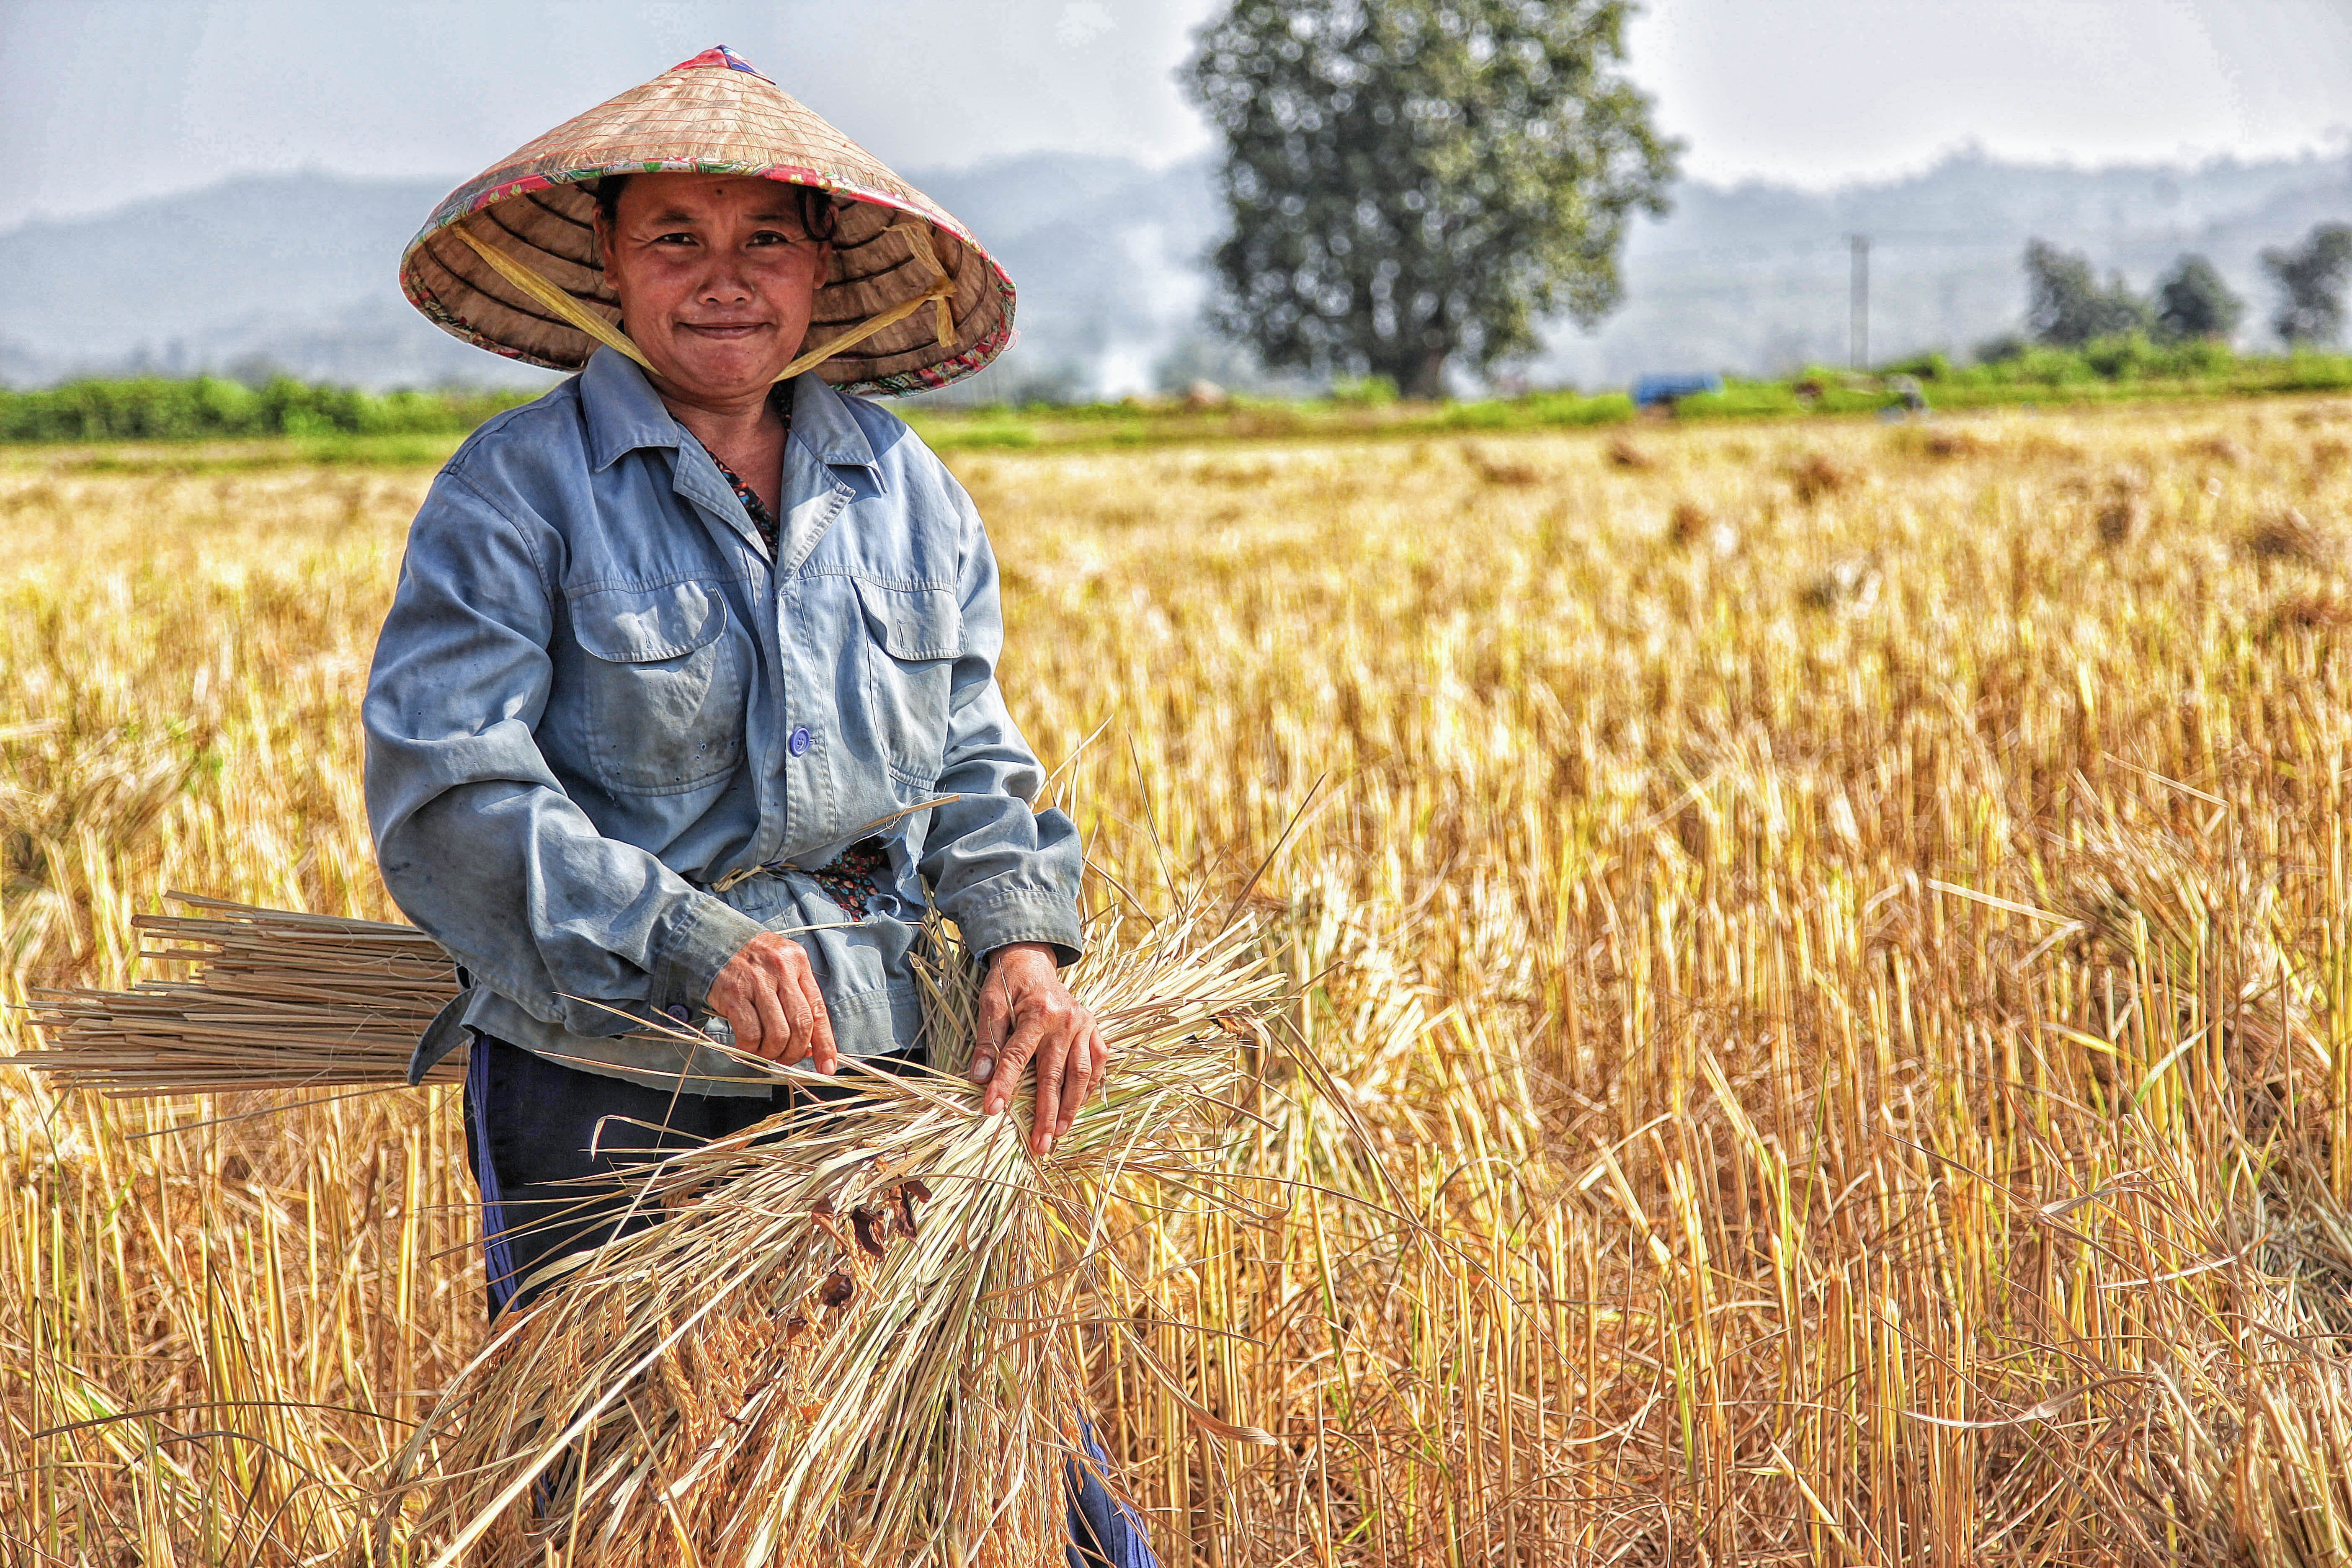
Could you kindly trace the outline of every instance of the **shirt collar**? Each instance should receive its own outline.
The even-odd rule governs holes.
[[[877,460],[870,443],[842,395],[814,374],[803,374],[793,380],[793,427],[796,437],[804,442],[818,460],[836,467],[877,468]]]
[[[640,366],[614,349],[600,346],[581,375],[580,386],[592,463],[601,472],[628,451],[651,447],[677,448],[688,436],[662,401]],[[813,374],[797,376],[792,386],[793,436],[822,462],[834,466],[873,468],[877,462],[870,444],[839,393]]]
[[[600,472],[627,452],[648,447],[677,447],[687,437],[636,363],[610,347],[599,347],[592,356],[579,381],[592,464]]]

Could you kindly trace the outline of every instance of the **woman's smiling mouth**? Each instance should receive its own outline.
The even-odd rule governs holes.
[[[698,322],[680,321],[676,324],[679,330],[722,339],[744,338],[757,332],[773,330],[774,323],[764,321],[740,321]]]

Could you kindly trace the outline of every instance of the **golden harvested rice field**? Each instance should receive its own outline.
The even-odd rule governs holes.
[[[2352,1561],[2352,403],[2270,401],[1891,426],[1864,423],[959,458],[1005,564],[1011,701],[1090,837],[1097,905],[1228,897],[1249,882],[1298,994],[1275,1023],[1330,1068],[1328,1090],[1289,1080],[1244,1158],[1298,1195],[1260,1221],[1172,1213],[1148,1262],[1172,1313],[1229,1331],[1206,1339],[1145,1323],[1207,1407],[1279,1435],[1272,1449],[1201,1437],[1163,1387],[1106,1350],[1096,1363],[1103,1429],[1175,1563],[2316,1563]],[[63,1099],[0,1071],[0,1558],[12,1563],[281,1564],[339,1560],[378,1468],[479,1338],[480,1282],[454,1091],[391,1091],[226,1121],[256,1103]],[[101,473],[36,455],[0,468],[0,985],[129,983],[137,914],[174,887],[282,906],[388,916],[364,833],[355,708],[423,469]]]

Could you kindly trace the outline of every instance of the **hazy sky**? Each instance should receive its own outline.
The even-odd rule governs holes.
[[[1162,163],[1205,150],[1210,141],[1171,74],[1216,0],[0,0],[0,227],[205,184],[229,172],[318,167],[361,174],[463,177],[566,117],[714,42],[727,42],[894,165],[932,168],[1040,148],[1097,152]],[[2091,163],[2352,147],[2352,0],[1654,0],[1632,30],[1632,70],[1656,96],[1665,127],[1688,140],[1687,172],[1714,180],[1756,175],[1816,185],[1911,170],[1969,141],[2000,155]]]

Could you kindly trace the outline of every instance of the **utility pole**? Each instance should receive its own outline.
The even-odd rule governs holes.
[[[1867,235],[1857,233],[1849,236],[1851,250],[1850,308],[1850,368],[1857,372],[1866,371],[1869,361],[1869,260],[1870,240]]]

